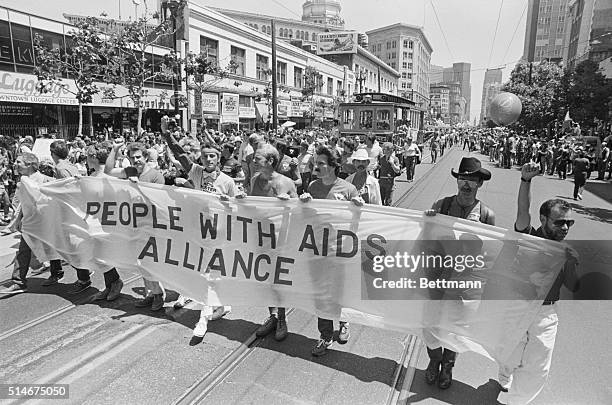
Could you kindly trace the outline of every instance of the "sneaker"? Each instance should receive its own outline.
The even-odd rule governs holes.
[[[97,293],[92,297],[92,301],[95,301],[106,300],[109,294],[110,290],[111,289],[107,288]]]
[[[231,307],[219,306],[220,307],[215,307],[211,316],[210,315],[210,320],[213,321],[220,319],[231,312]]]
[[[151,306],[153,302],[153,295],[149,295],[149,296],[139,300],[135,303],[135,307],[142,308]]]
[[[582,200],[583,198],[581,194],[578,194],[577,196],[579,200]]]
[[[288,332],[288,331],[286,319],[278,319],[274,339],[277,341],[282,341],[287,338]]]
[[[56,284],[63,278],[63,274],[61,275],[51,275],[48,279],[43,282],[42,281],[42,286],[51,286]]]
[[[72,284],[70,289],[68,292],[69,295],[75,295],[80,293],[87,289],[91,286],[91,282],[90,280],[86,281],[77,280]]]
[[[207,331],[207,319],[205,318],[201,318],[196,325],[193,330],[193,336],[199,338],[203,338],[205,335]]]
[[[327,353],[327,349],[332,345],[333,341],[332,339],[328,340],[320,339],[319,340],[313,348],[311,352],[312,355],[317,357],[320,356],[324,355]]]
[[[164,303],[163,294],[154,294],[152,303],[151,308],[152,311],[157,311],[161,310],[164,306]]]
[[[179,295],[178,299],[177,300],[174,304],[173,306],[175,310],[181,309],[186,305],[191,302],[192,302],[192,299],[183,295]]]
[[[23,286],[20,286],[16,284],[12,284],[7,287],[0,288],[0,296],[8,296],[28,292],[27,287]]]
[[[124,284],[123,283],[121,279],[117,279],[116,281],[112,282],[107,295],[106,300],[109,301],[113,301],[119,297]]]
[[[258,329],[257,328],[256,335],[258,337],[263,337],[276,330],[276,326],[278,322],[278,318],[274,315],[270,315]]]
[[[340,327],[337,340],[339,344],[345,344],[349,341],[350,334],[348,326],[349,326],[348,323],[340,323]]]

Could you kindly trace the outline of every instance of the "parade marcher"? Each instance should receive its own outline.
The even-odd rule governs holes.
[[[222,171],[219,167],[221,152],[216,145],[212,145],[208,143],[202,145],[201,150],[200,164],[191,160],[188,153],[186,153],[168,129],[169,117],[162,117],[161,127],[162,129],[162,135],[170,148],[188,174],[188,178],[189,182],[195,189],[219,195],[223,199],[227,199],[231,197],[240,197],[240,193],[236,184],[233,179]],[[231,306],[220,306],[213,308],[205,304],[200,312],[200,317],[193,331],[194,336],[200,338],[204,337],[207,331],[208,320],[217,320],[231,312]],[[181,299],[186,301],[186,297]]]
[[[7,296],[27,292],[27,275],[30,265],[31,260],[33,259],[31,250],[25,239],[21,235],[15,259],[15,264],[11,279],[12,283],[6,287],[0,288],[0,296]],[[42,184],[54,180],[50,177],[46,176],[39,172],[39,161],[36,155],[29,152],[23,152],[15,159],[15,171],[23,177],[27,177],[38,184]],[[22,217],[22,213],[19,209],[16,220],[17,222],[17,227],[20,227],[20,221]]]
[[[610,157],[610,149],[607,143],[604,143],[601,150],[600,155],[598,159],[598,175],[597,179],[600,180],[604,180],[605,174]]]
[[[363,201],[359,196],[356,186],[336,176],[340,165],[340,157],[335,149],[331,149],[325,145],[321,145],[316,149],[315,172],[318,178],[309,185],[309,192],[300,196],[300,200],[305,203],[313,199],[324,199],[350,201],[359,206],[363,205]],[[313,356],[321,356],[326,354],[328,348],[332,345],[334,329],[333,320],[318,318],[318,329],[320,333],[320,338],[313,348],[311,352]],[[349,331],[349,323],[340,321],[338,337],[338,343],[343,344],[347,343],[350,336]]]
[[[498,399],[507,405],[528,404],[539,394],[547,380],[550,369],[558,324],[558,317],[556,311],[556,303],[559,299],[561,285],[574,292],[580,287],[576,271],[578,263],[578,254],[571,248],[567,247],[565,263],[544,300],[536,318],[528,328],[522,340],[508,359],[501,364],[498,380],[504,392]],[[530,208],[531,202],[531,181],[540,171],[535,163],[526,163],[522,168],[518,199],[517,217],[514,226],[516,231],[545,239],[560,241],[564,240],[574,222],[572,208],[566,201],[559,199],[551,199],[544,202],[539,209],[541,227],[535,230],[531,224]]]
[[[573,196],[575,200],[582,200],[582,194],[584,186],[586,184],[587,174],[588,169],[589,171],[590,164],[588,159],[584,157],[584,153],[581,151],[577,151],[576,158],[573,162],[574,188]]]
[[[491,180],[491,173],[482,167],[481,162],[475,157],[464,157],[461,161],[457,172],[451,170],[451,175],[457,179],[458,192],[455,196],[446,197],[435,202],[431,208],[424,213],[430,216],[438,213],[492,225],[495,225],[495,216],[493,211],[482,202],[476,198],[479,189],[485,181]],[[425,380],[427,384],[431,385],[437,382],[440,389],[448,389],[452,383],[452,370],[457,356],[456,352],[442,346],[436,337],[427,330],[423,331],[424,336],[430,361],[425,373]],[[480,290],[474,293],[469,290],[457,292],[462,300],[469,300],[476,301],[480,299]]]
[[[104,168],[109,152],[110,146],[105,142],[89,146],[86,150],[87,161],[87,165],[90,170],[92,170],[90,177],[102,178],[111,177],[104,173]],[[123,287],[123,283],[116,269],[113,268],[103,273],[106,288],[93,296],[93,301],[103,300],[112,301],[119,297]]]
[[[127,157],[132,165],[126,168],[115,167],[118,150],[124,146],[124,139],[120,137],[115,139],[111,150],[108,156],[104,170],[105,173],[111,176],[129,180],[133,182],[141,182],[162,184],[166,183],[163,176],[159,171],[150,167],[146,164],[148,158],[146,146],[139,142],[133,142],[126,145]],[[151,310],[156,311],[163,309],[165,291],[159,282],[150,280],[143,278],[145,289],[145,298],[136,302],[135,307],[151,307]]]
[[[402,153],[404,166],[406,167],[406,175],[408,182],[412,182],[414,179],[415,167],[417,162],[421,157],[421,153],[419,148],[417,144],[413,142],[413,138],[410,136],[408,136],[405,141]]]
[[[432,162],[432,164],[435,164],[437,159],[439,146],[439,142],[438,135],[434,135],[431,140],[430,143],[430,150]]]
[[[274,197],[283,200],[297,197],[295,182],[288,177],[281,174],[275,170],[279,163],[280,159],[280,155],[276,148],[269,144],[262,144],[255,152],[254,160],[256,173],[252,179],[249,195],[253,196]],[[274,339],[278,341],[282,341],[287,337],[288,331],[286,319],[286,311],[284,307],[269,307],[269,316],[256,331],[257,337],[263,337],[275,331]]]
[[[62,140],[58,140],[51,143],[50,148],[50,154],[55,164],[54,175],[55,179],[61,179],[80,176],[79,169],[67,160],[69,152],[66,143]],[[91,285],[91,281],[90,277],[93,273],[89,270],[85,269],[76,269],[78,280],[73,284],[69,293],[74,294],[80,293],[86,289]],[[51,274],[49,278],[42,283],[43,286],[50,286],[58,283],[59,280],[63,278],[64,273],[62,267],[61,260],[55,259],[50,261],[50,270]]]
[[[392,202],[392,197],[395,177],[400,176],[401,168],[399,160],[393,153],[393,144],[389,142],[385,142],[383,145],[383,155],[379,160],[379,177],[380,193],[382,201],[382,205],[391,206]]]
[[[368,168],[370,161],[369,157],[364,149],[359,149],[352,154],[352,161],[356,169],[356,172],[347,177],[346,181],[352,184],[357,188],[359,196],[367,203],[378,205],[382,205],[382,201],[379,182],[374,176],[368,173]]]
[[[309,144],[305,141],[300,142],[300,152],[297,158],[298,162],[298,168],[302,181],[301,185],[298,189],[298,195],[304,193],[302,192],[307,192],[308,185],[310,181],[311,173],[311,163],[312,156],[309,152]]]

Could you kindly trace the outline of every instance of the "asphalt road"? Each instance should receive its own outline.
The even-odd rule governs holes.
[[[558,303],[559,325],[549,382],[533,404],[542,405],[612,404],[612,389],[608,377],[612,369],[612,357],[605,348],[612,330],[612,301],[576,301],[563,300]],[[571,179],[563,180],[550,176],[539,176],[532,181],[532,221],[538,221],[539,204],[549,198],[565,198],[573,206],[577,221],[566,239],[578,242],[584,261],[593,260],[588,247],[597,247],[596,255],[603,258],[598,265],[612,277],[612,199],[612,186],[609,182],[589,181],[582,201],[575,201],[571,198],[573,190]],[[454,384],[445,392],[424,383],[424,371],[428,362],[426,351],[422,349],[414,379],[408,395],[409,403],[422,404],[457,404],[475,405],[496,404],[499,391],[496,381],[498,368],[494,362],[474,353],[461,354],[454,369]],[[497,227],[512,228],[516,215],[516,202],[520,179],[520,172],[517,167],[513,169],[501,169],[488,162],[488,157],[473,152],[492,173],[492,180],[485,183],[477,196],[492,208],[496,214]],[[419,184],[402,203],[402,207],[423,210],[429,208],[435,200],[456,193],[456,181],[450,174],[450,169],[458,167],[461,157],[470,154],[455,147],[446,158],[439,162],[423,184]],[[593,267],[580,269],[582,274],[591,271]],[[565,290],[561,297],[572,298]]]
[[[300,404],[373,404],[392,403],[400,399],[414,403],[495,404],[497,367],[492,361],[472,353],[462,354],[455,369],[455,384],[443,393],[424,384],[423,373],[427,360],[420,341],[411,336],[351,324],[351,339],[347,345],[335,344],[329,354],[321,358],[311,358],[310,351],[318,336],[315,317],[297,310],[288,315],[290,337],[279,343],[270,338],[254,339],[253,332],[267,315],[267,308],[233,308],[233,312],[223,319],[209,324],[209,331],[202,341],[192,339],[191,331],[199,314],[194,304],[176,312],[170,305],[177,295],[169,292],[165,309],[157,313],[134,308],[133,302],[142,292],[142,281],[138,275],[120,272],[126,284],[118,301],[89,303],[87,298],[103,287],[102,274],[95,273],[91,289],[76,296],[69,296],[64,285],[43,288],[40,284],[47,273],[30,278],[30,293],[0,300],[0,383],[70,383],[70,398],[56,403],[184,403],[199,402],[209,404],[247,403]],[[610,356],[604,349],[612,318],[612,306],[605,301],[567,301],[559,303],[560,325],[550,382],[537,400],[536,404],[612,404],[612,392],[606,379]],[[395,197],[401,206],[422,210],[430,207],[435,200],[457,190],[449,168],[457,167],[463,152],[456,148],[450,150],[433,166],[427,157],[417,168],[417,181],[409,183],[398,177]],[[586,191],[584,201],[574,202],[579,220],[570,235],[575,239],[597,239],[609,244],[612,205],[600,197],[606,195],[603,184],[595,194]],[[496,211],[498,226],[509,227],[513,223],[519,172],[491,167],[494,179],[484,186],[479,196]],[[534,203],[553,195],[570,195],[572,182],[539,177],[534,182]],[[10,255],[4,250],[15,246],[15,239],[3,239],[0,243],[7,260]],[[62,284],[73,282],[77,277],[68,267]],[[10,268],[2,268],[0,280],[7,279]],[[405,199],[399,197],[410,189]]]

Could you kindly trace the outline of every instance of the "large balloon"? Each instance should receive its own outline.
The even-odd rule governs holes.
[[[522,104],[520,100],[515,94],[504,92],[497,95],[492,101],[489,108],[489,113],[490,117],[497,125],[502,126],[511,124],[517,121],[522,110]]]

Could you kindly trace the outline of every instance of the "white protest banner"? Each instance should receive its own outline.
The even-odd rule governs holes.
[[[137,270],[148,278],[162,282],[165,286],[209,305],[235,305],[296,307],[328,319],[340,319],[377,327],[436,336],[445,346],[460,351],[473,350],[501,360],[510,354],[533,319],[565,260],[565,252],[560,244],[482,224],[444,216],[427,217],[417,211],[369,205],[358,207],[347,201],[316,200],[305,203],[298,200],[281,201],[274,198],[247,197],[243,200],[221,201],[217,196],[198,191],[115,179],[86,178],[65,180],[39,185],[24,177],[20,191],[24,214],[22,233],[38,259],[63,258],[75,267],[104,271],[110,268]]]
[[[53,162],[51,155],[50,150],[50,146],[56,139],[37,138],[32,149],[32,153],[36,155],[40,161],[47,160]]]

